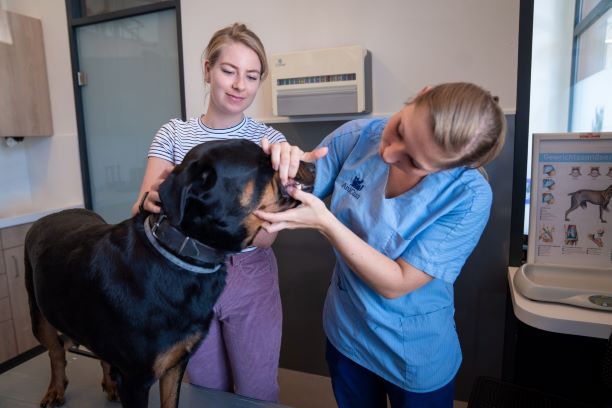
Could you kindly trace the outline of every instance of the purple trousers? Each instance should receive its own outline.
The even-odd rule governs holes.
[[[278,281],[278,274],[276,258],[271,248],[259,248],[253,251],[234,255],[227,262],[227,275],[226,286],[214,308],[214,315],[208,335],[190,359],[186,369],[191,383],[203,387],[232,392],[252,398],[274,402],[278,401],[279,386],[277,381],[282,329],[282,309]]]

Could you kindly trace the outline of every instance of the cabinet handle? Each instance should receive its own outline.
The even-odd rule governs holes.
[[[19,267],[17,257],[14,255],[10,256],[12,257],[14,263],[15,269],[15,278],[19,278]]]

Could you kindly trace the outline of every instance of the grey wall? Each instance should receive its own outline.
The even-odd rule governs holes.
[[[514,115],[507,115],[508,135],[504,149],[496,161],[487,167],[494,198],[490,220],[477,247],[467,262],[455,285],[456,321],[463,352],[464,360],[456,381],[456,399],[467,401],[475,378],[481,374],[501,378],[502,372],[507,289],[506,277],[508,261],[514,132]],[[279,265],[279,275],[284,314],[281,367],[323,375],[329,375],[324,358],[325,340],[321,322],[322,309],[334,262],[334,255],[328,242],[316,231],[282,231],[274,246]],[[272,125],[284,133],[290,142],[308,150],[316,146],[323,137],[339,126],[342,122],[277,123]]]
[[[490,218],[479,243],[468,260],[455,284],[455,301],[456,313],[455,318],[463,353],[464,359],[456,380],[456,397],[467,402],[473,383],[477,376],[484,375],[501,378],[503,360],[506,317],[507,283],[510,231],[513,163],[514,129],[514,115],[507,115],[508,132],[505,146],[500,155],[495,161],[486,167],[493,193],[493,203]]]
[[[324,357],[325,349],[325,336],[322,329],[322,313],[324,300],[331,277],[335,259],[330,244],[320,233],[309,230],[299,230],[297,231],[282,231],[275,242],[274,247],[279,269],[279,280],[283,309],[283,333],[280,365],[285,368],[322,375],[329,375]],[[341,125],[344,121],[331,121],[329,122],[275,123],[273,127],[284,133],[290,143],[297,145],[306,151],[311,150],[328,134]]]

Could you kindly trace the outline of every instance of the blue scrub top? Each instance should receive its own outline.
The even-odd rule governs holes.
[[[373,290],[353,272],[338,253],[331,284],[325,302],[323,321],[327,338],[337,349],[352,360],[404,389],[415,392],[429,392],[446,385],[457,374],[462,358],[454,321],[453,284],[466,260],[476,245],[488,220],[492,198],[490,186],[479,171],[462,167],[430,174],[409,191],[397,197],[386,199],[384,194],[389,168],[379,155],[380,138],[387,119],[368,119],[348,122],[327,137],[320,145],[329,147],[328,155],[316,162],[317,174],[314,193],[322,198],[332,194],[330,209],[340,221],[370,245],[391,259],[401,258],[416,268],[435,278],[431,282],[412,292],[396,299],[386,299]]]

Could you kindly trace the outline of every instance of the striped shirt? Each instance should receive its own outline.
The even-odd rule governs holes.
[[[203,124],[198,116],[187,120],[173,119],[161,127],[154,138],[149,150],[148,157],[157,157],[168,161],[176,165],[180,164],[190,149],[201,143],[216,140],[224,140],[240,138],[249,140],[261,145],[261,138],[266,137],[270,143],[277,143],[286,141],[284,135],[276,130],[249,117],[244,117],[240,123],[230,128],[220,129],[210,128]]]

